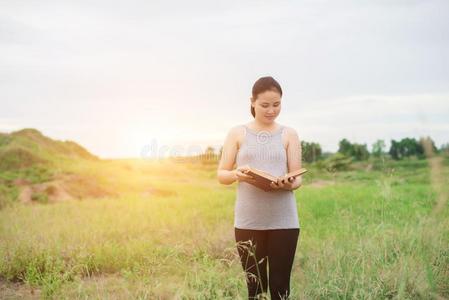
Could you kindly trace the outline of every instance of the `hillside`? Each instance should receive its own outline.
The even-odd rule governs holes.
[[[24,168],[32,166],[36,164],[48,164],[57,159],[65,158],[70,159],[79,159],[98,160],[98,157],[90,153],[84,148],[78,144],[72,141],[58,141],[45,136],[36,129],[27,128],[7,134],[0,132],[0,171],[11,170],[18,168]]]
[[[0,209],[17,201],[25,204],[48,203],[69,200],[86,200],[94,198],[114,197],[132,194],[145,198],[152,197],[177,195],[172,187],[173,181],[173,176],[178,175],[178,184],[189,186],[190,182],[198,173],[198,167],[193,163],[179,163],[165,159],[152,160],[140,159],[116,159],[112,160],[100,159],[78,144],[72,141],[60,141],[49,138],[37,130],[28,128],[6,134],[0,132]],[[216,166],[210,166],[214,171]]]
[[[71,171],[69,166],[76,165],[94,164],[101,161],[98,157],[92,154],[82,146],[72,141],[60,141],[49,138],[36,129],[27,128],[9,133],[0,133],[0,208],[14,201],[28,202],[37,201],[43,202],[54,201],[90,196],[97,197],[111,194],[106,189],[101,187],[98,180],[81,173]]]

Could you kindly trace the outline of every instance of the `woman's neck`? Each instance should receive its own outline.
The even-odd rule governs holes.
[[[275,130],[279,125],[273,121],[273,122],[266,124],[268,123],[262,123],[255,120],[249,124],[253,127],[253,129],[260,131],[258,130],[263,130],[270,131]]]

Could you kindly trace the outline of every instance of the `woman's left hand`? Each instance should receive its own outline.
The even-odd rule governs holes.
[[[299,177],[283,177],[277,184],[273,182],[272,181],[270,185],[273,189],[277,190],[278,189],[290,190],[293,190],[299,187],[301,184],[298,178],[301,178]]]

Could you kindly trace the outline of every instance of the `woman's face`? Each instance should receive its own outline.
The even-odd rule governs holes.
[[[259,121],[263,123],[270,123],[274,121],[279,114],[281,109],[281,97],[279,92],[273,90],[269,90],[262,93],[258,94],[255,100],[251,97],[251,104],[255,110],[255,118]]]

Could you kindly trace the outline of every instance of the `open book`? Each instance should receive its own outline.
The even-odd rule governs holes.
[[[269,191],[274,190],[270,185],[271,182],[278,183],[284,179],[284,176],[274,176],[266,172],[259,170],[255,168],[250,168],[249,170],[244,172],[244,173],[253,177],[256,181],[255,183],[249,183],[265,191]],[[308,170],[304,168],[303,168],[288,173],[284,175],[288,177],[286,178],[292,177],[296,177],[301,175],[307,172]]]

